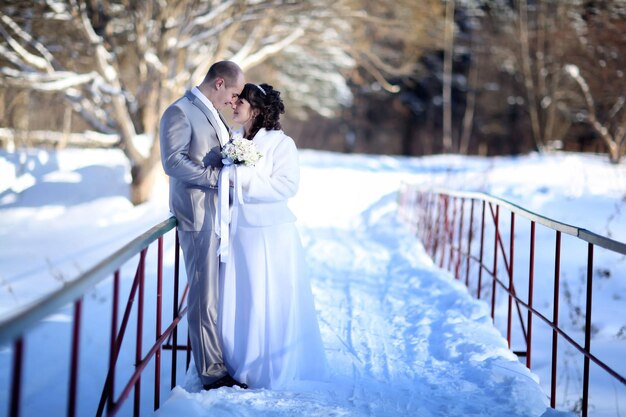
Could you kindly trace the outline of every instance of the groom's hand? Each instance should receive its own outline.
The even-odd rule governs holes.
[[[222,161],[223,157],[221,154],[221,150],[219,146],[215,146],[215,147],[211,149],[209,153],[205,157],[203,161],[205,166],[205,167],[220,168],[224,166]]]

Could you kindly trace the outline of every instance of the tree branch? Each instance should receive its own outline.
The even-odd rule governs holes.
[[[114,121],[109,118],[107,113],[102,107],[94,105],[94,103],[88,99],[77,90],[72,88],[65,91],[65,97],[71,104],[74,111],[78,113],[81,117],[95,129],[106,134],[112,134],[116,132]]]
[[[611,119],[623,108],[625,103],[626,103],[626,95],[621,95],[618,99],[609,112],[609,118]]]
[[[37,42],[34,42],[31,36],[25,32],[9,17],[3,14],[0,15],[0,20],[12,29],[17,35],[28,43],[36,45],[36,49],[43,55],[43,58],[32,54],[25,49],[17,40],[10,35],[2,25],[0,25],[0,33],[4,37],[11,48],[26,62],[36,68],[43,71],[50,72],[54,71],[52,64],[53,57],[49,53],[42,45]]]
[[[92,25],[83,6],[78,5],[75,0],[70,0],[74,10],[80,20],[83,32],[95,50],[97,68],[106,81],[116,90],[121,91],[122,89],[119,79],[119,75],[115,68],[109,62],[114,60],[103,44],[102,38],[96,34]],[[136,135],[136,131],[126,105],[125,95],[114,95],[111,100],[114,113],[114,117],[120,130],[121,146],[124,152],[133,165],[140,163],[144,158],[133,143],[133,139]]]
[[[223,2],[216,7],[210,10],[206,13],[196,16],[191,23],[191,25],[196,26],[202,26],[206,25],[210,23],[222,14],[226,12],[226,10],[233,6],[235,2],[233,0],[229,0]]]
[[[18,55],[8,49],[3,46],[5,45],[0,44],[0,55],[4,56],[4,57],[14,65],[22,70],[30,69],[30,67],[25,64],[18,56]]]
[[[595,109],[595,104],[588,85],[585,79],[580,74],[578,67],[571,65],[566,65],[563,70],[577,82],[582,92],[587,108],[588,114],[587,118],[589,122],[594,129],[601,137],[609,148],[609,151],[611,155],[611,160],[613,160],[614,156],[618,150],[617,144],[607,128],[601,124],[597,117]]]
[[[305,30],[301,27],[299,27],[280,41],[273,43],[267,45],[255,53],[244,57],[240,57],[236,55],[232,58],[233,61],[238,62],[241,67],[244,71],[251,68],[270,57],[276,54],[300,38],[305,34]]]
[[[7,128],[0,128],[0,141],[7,141],[12,142],[17,141],[26,141],[32,143],[54,145],[64,143],[74,146],[84,148],[113,148],[119,145],[119,136],[114,134],[113,135],[90,131],[78,133],[66,133],[54,131],[33,130],[25,131]]]
[[[235,19],[231,18],[226,18],[218,24],[214,26],[207,30],[192,36],[189,38],[177,44],[177,48],[188,48],[194,44],[198,44],[207,39],[215,36],[229,26],[235,23]]]
[[[401,88],[388,82],[379,70],[372,64],[366,60],[358,60],[359,64],[371,75],[372,75],[381,86],[385,90],[392,93],[398,93]]]
[[[94,72],[83,74],[78,74],[73,72],[57,71],[45,74],[19,71],[9,68],[0,68],[0,74],[5,76],[0,78],[0,83],[8,85],[40,91],[53,92],[65,91],[67,89],[92,82],[100,77],[98,73]]]
[[[415,71],[416,65],[414,62],[406,61],[403,65],[399,66],[395,66],[389,65],[382,61],[378,55],[374,54],[371,50],[365,50],[365,49],[360,52],[366,56],[375,67],[381,70],[390,75],[397,76],[404,76],[412,73]]]

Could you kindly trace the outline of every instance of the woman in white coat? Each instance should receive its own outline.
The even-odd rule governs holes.
[[[297,193],[299,182],[299,169],[297,149],[293,140],[282,131],[278,119],[285,109],[279,93],[267,84],[246,84],[234,108],[234,121],[242,125],[243,137],[253,142],[261,156],[254,166],[236,165],[236,187],[240,189],[242,202],[233,206],[228,257],[220,266],[221,293],[221,311],[218,315],[225,364],[234,378],[252,388],[287,388],[293,381],[322,380],[326,373],[326,362],[309,281],[305,271],[302,245],[295,224],[295,217],[286,202]]]

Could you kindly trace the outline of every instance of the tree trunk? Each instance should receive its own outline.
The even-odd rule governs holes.
[[[410,110],[406,111],[405,109],[404,122],[405,120],[404,127],[402,137],[402,155],[407,156],[413,155],[413,138],[414,118],[412,113]]]
[[[618,158],[620,158],[616,162],[620,161],[622,157],[626,156],[626,126],[622,124],[618,130],[617,135],[616,133],[616,138],[620,138],[619,154]],[[626,122],[626,116],[625,116],[622,123]]]
[[[462,131],[462,135],[460,140],[459,149],[459,154],[467,155],[469,151],[469,144],[471,137],[473,128],[476,94],[476,84],[472,83],[469,88],[466,100],[466,105],[463,122]],[[470,78],[477,78],[478,71],[475,64],[472,64],[472,67],[470,71]]]
[[[444,47],[443,80],[443,152],[452,152],[452,120],[451,97],[452,68],[454,41],[454,20],[455,0],[447,0],[445,12]]]
[[[478,62],[479,51],[474,50],[473,46],[475,43],[473,37],[473,32],[470,28],[470,43],[469,47],[472,52],[468,77],[468,81],[466,99],[466,104],[463,121],[461,137],[459,143],[459,153],[465,155],[469,152],[469,144],[473,128],[474,116],[476,97],[476,91],[478,87],[478,78],[479,60]]]
[[[621,156],[619,150],[620,147],[616,146],[616,144],[612,142],[607,144],[609,152],[609,159],[611,163],[615,164],[619,164],[621,160]]]
[[[529,44],[528,21],[528,9],[526,0],[519,0],[518,16],[519,24],[522,69],[527,96],[527,102],[531,123],[533,137],[535,145],[537,151],[542,151],[544,146],[539,117],[539,112],[536,97],[535,85],[531,68],[531,58]]]
[[[134,205],[138,205],[148,201],[152,194],[153,187],[158,174],[160,170],[160,166],[155,163],[149,163],[147,159],[143,164],[134,165],[131,169],[131,201]]]

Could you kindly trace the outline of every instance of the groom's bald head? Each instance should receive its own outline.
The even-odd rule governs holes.
[[[222,78],[228,87],[234,85],[240,84],[243,77],[243,71],[237,64],[231,61],[220,61],[213,64],[209,69],[203,81],[203,83],[213,84],[217,79]]]
[[[209,70],[202,83],[198,87],[203,94],[208,98],[216,109],[221,110],[228,107],[233,107],[243,87],[245,80],[243,72],[239,66],[233,62],[229,61],[221,61],[212,65]]]

